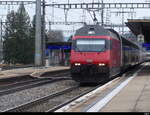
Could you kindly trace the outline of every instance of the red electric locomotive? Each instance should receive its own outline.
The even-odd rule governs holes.
[[[121,69],[125,69],[132,65],[139,63],[139,47],[135,44],[134,44],[127,40],[119,36],[119,34],[115,31],[111,29],[105,29],[101,26],[97,25],[85,25],[85,26],[77,30],[75,35],[72,39],[72,47],[70,60],[71,64],[71,74],[73,79],[78,82],[82,83],[91,82],[98,83],[102,81],[110,78],[120,73]],[[134,53],[132,55],[131,52],[133,49]]]

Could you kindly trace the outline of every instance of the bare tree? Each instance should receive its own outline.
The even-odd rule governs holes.
[[[64,39],[62,31],[58,30],[56,31],[49,31],[47,34],[48,42],[60,42],[64,41]]]

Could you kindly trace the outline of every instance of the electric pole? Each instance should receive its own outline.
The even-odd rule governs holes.
[[[1,19],[0,24],[0,63],[2,61],[3,55],[3,47],[2,34],[2,25],[3,27],[2,23],[3,24]]]
[[[36,0],[36,31],[35,46],[35,66],[41,66],[42,64],[42,54],[41,39],[41,0]]]
[[[124,9],[122,9],[122,26],[123,24],[122,29],[122,36],[124,33]]]
[[[2,20],[0,20],[0,41],[2,41],[2,24],[3,24]]]
[[[103,0],[101,0],[102,4],[102,8],[101,15],[101,22],[102,22],[101,24],[103,27],[104,23],[104,8],[103,4],[104,6]]]
[[[42,64],[44,67],[45,63],[45,56],[46,58],[45,53],[46,46],[45,33],[45,0],[43,0],[43,2],[42,7],[43,5],[42,9],[42,13],[43,11],[42,16]]]

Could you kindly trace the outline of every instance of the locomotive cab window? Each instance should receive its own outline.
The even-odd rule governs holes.
[[[77,39],[76,42],[75,46],[76,44],[75,49],[76,51],[80,51],[95,52],[101,52],[106,50],[106,41],[103,39]]]

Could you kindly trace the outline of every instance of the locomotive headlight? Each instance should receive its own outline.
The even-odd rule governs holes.
[[[80,66],[82,64],[78,63],[75,63],[75,66]]]
[[[105,66],[107,64],[101,63],[99,63],[99,66]]]

